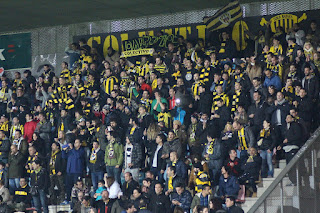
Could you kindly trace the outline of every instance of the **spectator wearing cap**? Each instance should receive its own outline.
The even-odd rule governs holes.
[[[51,146],[52,152],[47,154],[48,169],[50,177],[50,185],[49,192],[51,203],[54,204],[63,202],[65,199],[65,194],[64,177],[66,166],[65,159],[62,158],[62,154],[61,150],[60,145],[58,142],[54,142]],[[54,187],[58,187],[58,195],[56,196],[54,191]]]
[[[219,196],[223,199],[227,196],[233,196],[237,197],[240,186],[238,181],[236,177],[232,175],[229,174],[229,169],[223,166],[222,165],[221,171],[221,175],[219,181],[219,187],[218,196]]]
[[[94,141],[93,143],[93,147],[89,157],[88,158],[89,164],[88,164],[91,176],[93,188],[94,188],[94,191],[96,191],[98,187],[98,181],[103,180],[103,176],[105,168],[104,163],[104,151],[100,149],[100,145],[98,141]]]

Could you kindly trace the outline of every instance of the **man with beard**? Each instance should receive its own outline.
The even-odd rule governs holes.
[[[169,130],[168,135],[167,142],[164,143],[163,148],[161,159],[166,159],[167,163],[171,163],[170,162],[169,154],[174,151],[177,152],[178,158],[180,158],[182,153],[182,149],[181,144],[178,138],[176,138],[176,135],[173,130]]]

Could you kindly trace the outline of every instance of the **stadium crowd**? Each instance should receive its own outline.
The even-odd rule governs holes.
[[[287,33],[279,26],[276,33],[270,34],[270,29],[260,30],[258,35],[252,35],[247,31],[248,41],[255,42],[255,49],[243,58],[236,50],[236,45],[227,31],[222,31],[218,46],[200,39],[195,42],[187,41],[180,36],[176,45],[169,43],[167,49],[155,49],[153,55],[130,58],[120,58],[120,54],[110,47],[105,58],[99,53],[98,48],[88,46],[83,38],[66,49],[70,60],[52,70],[50,65],[45,65],[41,76],[35,79],[30,70],[25,70],[22,75],[17,71],[12,79],[7,78],[5,73],[1,76],[0,99],[0,208],[21,211],[32,206],[39,212],[48,212],[48,205],[70,204],[74,212],[124,213],[143,212],[191,212],[195,213],[220,212],[244,212],[235,204],[240,188],[245,189],[247,197],[257,197],[256,181],[265,177],[273,177],[274,165],[280,159],[291,160],[309,136],[319,125],[319,107],[320,29],[314,20],[307,29],[301,29],[297,23]]]

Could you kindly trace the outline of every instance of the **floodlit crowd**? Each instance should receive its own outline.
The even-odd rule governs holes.
[[[153,54],[121,59],[120,53],[109,47],[105,58],[99,46],[89,47],[84,38],[65,49],[70,60],[56,67],[46,63],[40,76],[35,79],[30,70],[14,73],[14,78],[8,79],[6,71],[0,78],[0,210],[23,211],[32,207],[38,212],[48,212],[48,205],[70,204],[74,212],[120,213],[147,212],[203,213],[244,212],[236,204],[245,190],[245,197],[257,197],[257,181],[274,175],[274,167],[280,159],[291,160],[319,124],[320,27],[313,21],[303,29],[296,24],[286,32],[279,26],[273,34],[268,26],[256,35],[246,31],[247,50],[239,52],[228,31],[221,31],[219,38],[191,41],[179,36],[176,43],[169,43],[167,48],[155,48]],[[289,177],[293,185],[297,184],[294,177]]]

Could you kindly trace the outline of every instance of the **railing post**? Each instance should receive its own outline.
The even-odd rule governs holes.
[[[265,199],[263,205],[264,203],[264,213],[267,213],[267,209],[266,200],[268,199]]]
[[[284,213],[284,208],[283,210],[284,205],[284,201],[283,198],[284,200],[283,195],[283,178],[280,182],[280,194],[281,204],[280,205],[281,213]]]
[[[316,151],[312,145],[311,154],[311,160],[312,166],[311,164],[312,174],[313,183],[314,191],[314,212],[317,213],[317,189],[315,177],[315,161],[314,163],[315,159],[315,151]]]
[[[297,199],[298,205],[298,212],[301,212],[300,203],[300,190],[299,175],[299,162],[297,162],[296,169],[296,181],[297,189],[297,193],[298,201]]]

